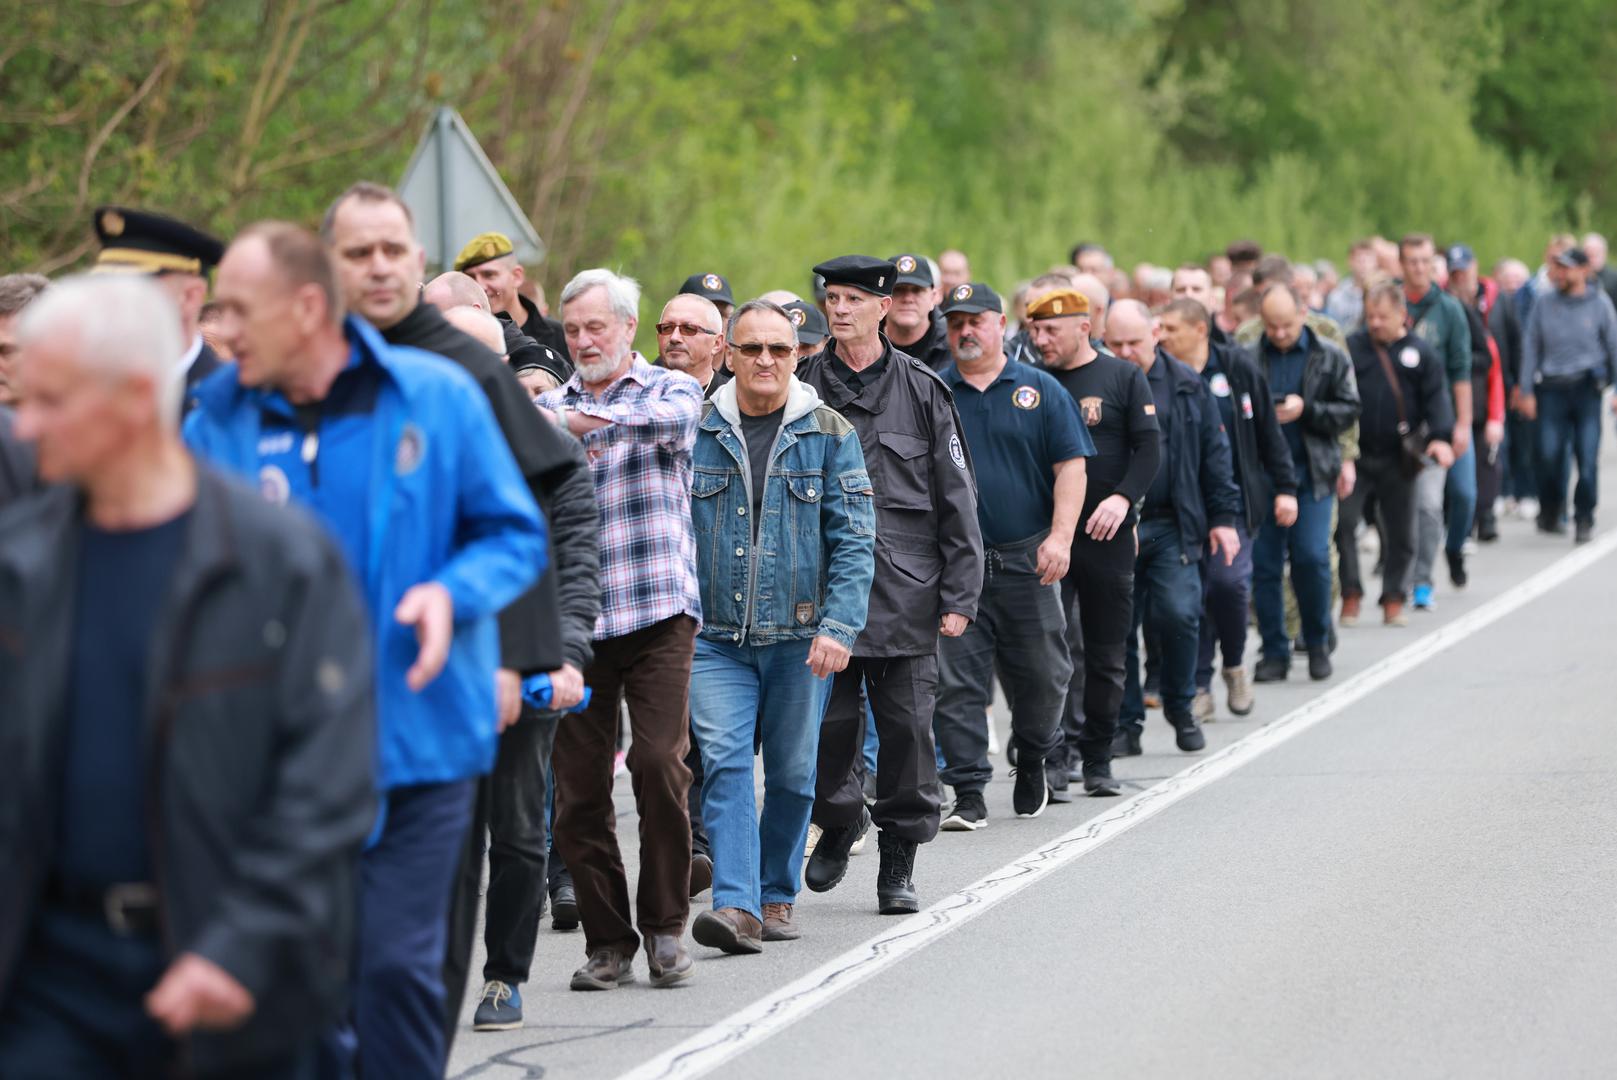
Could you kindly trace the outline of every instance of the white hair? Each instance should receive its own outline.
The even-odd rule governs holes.
[[[642,287],[633,279],[613,272],[604,268],[595,268],[582,271],[575,275],[562,290],[560,300],[562,307],[597,286],[606,290],[611,311],[624,321],[637,319]]]
[[[71,343],[78,364],[107,376],[124,377],[140,373],[149,376],[157,390],[157,405],[163,421],[171,428],[178,427],[184,384],[172,376],[188,345],[182,337],[180,311],[170,296],[149,277],[129,275],[76,275],[55,284],[23,310],[17,329],[19,344],[25,348],[48,339],[63,344]]]

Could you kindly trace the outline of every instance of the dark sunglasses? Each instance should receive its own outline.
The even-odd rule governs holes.
[[[797,349],[795,345],[790,345],[774,343],[767,344],[761,343],[747,343],[743,344],[731,342],[730,347],[749,359],[755,360],[761,357],[766,349],[773,359],[782,361],[790,359],[796,355]]]
[[[665,322],[656,324],[655,329],[659,336],[671,336],[677,329],[683,336],[692,337],[703,334],[716,336],[720,332],[689,323],[682,323]]]

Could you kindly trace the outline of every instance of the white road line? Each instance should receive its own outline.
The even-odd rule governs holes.
[[[1609,532],[1472,611],[1420,637],[1411,644],[1243,738],[953,894],[620,1076],[619,1080],[669,1080],[701,1076],[802,1019],[855,986],[1139,824],[1365,698],[1416,667],[1531,602],[1617,550],[1617,532]]]

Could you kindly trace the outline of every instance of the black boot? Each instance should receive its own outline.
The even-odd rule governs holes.
[[[918,844],[900,839],[884,830],[877,832],[880,861],[877,888],[880,913],[884,915],[912,914],[919,911],[919,904],[913,881],[914,860]]]
[[[805,883],[811,891],[825,892],[835,887],[846,875],[852,846],[869,825],[870,819],[869,810],[860,805],[860,822],[853,825],[825,829],[809,860],[804,873]]]

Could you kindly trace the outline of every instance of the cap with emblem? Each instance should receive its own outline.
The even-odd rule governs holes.
[[[735,302],[728,280],[716,273],[696,273],[687,278],[678,292],[682,295],[689,294],[702,296],[713,302],[734,306]]]
[[[1085,315],[1090,313],[1089,301],[1085,295],[1073,289],[1057,289],[1034,298],[1028,304],[1026,310],[1026,319],[1035,320]]]
[[[1459,271],[1468,269],[1475,265],[1476,261],[1474,251],[1466,244],[1454,244],[1447,249],[1445,255],[1448,266],[1451,271]]]
[[[178,220],[150,212],[111,206],[97,208],[94,217],[94,227],[102,249],[93,268],[92,273],[123,273],[146,274],[183,273],[202,275],[218,264],[224,253],[224,244],[216,238]]]
[[[988,285],[978,282],[959,284],[947,295],[939,310],[946,316],[954,312],[975,313],[990,311],[1002,313],[1004,309],[1001,297]]]
[[[1574,246],[1562,251],[1554,257],[1555,264],[1565,268],[1587,268],[1590,264],[1589,256],[1583,248]]]
[[[796,330],[797,339],[800,344],[813,345],[817,344],[829,336],[829,329],[825,317],[817,307],[802,301],[795,301],[783,305]]]
[[[496,232],[485,232],[477,236],[462,249],[454,262],[453,269],[462,272],[468,269],[514,253],[512,241],[506,235]]]
[[[845,255],[816,265],[812,270],[823,278],[827,286],[843,285],[854,287],[871,294],[884,297],[891,296],[898,274],[897,268],[892,262],[863,255]]]
[[[935,285],[929,264],[924,257],[911,254],[901,254],[891,257],[889,261],[893,263],[897,269],[895,284],[910,285],[931,288]]]

